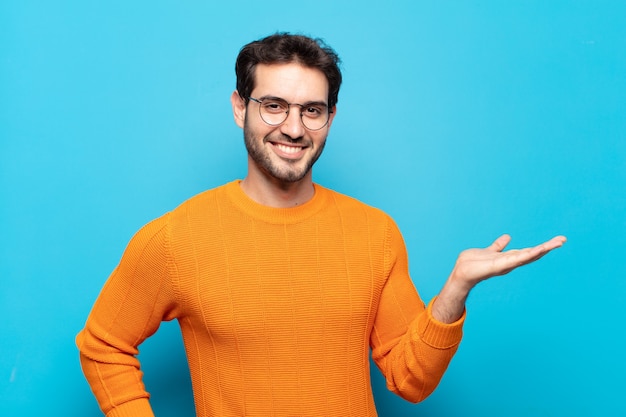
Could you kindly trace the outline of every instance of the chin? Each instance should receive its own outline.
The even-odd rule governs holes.
[[[282,181],[286,183],[295,183],[300,181],[304,179],[308,174],[309,170],[305,170],[304,172],[299,171],[297,172],[275,172],[270,171],[270,175],[271,175],[278,180]]]

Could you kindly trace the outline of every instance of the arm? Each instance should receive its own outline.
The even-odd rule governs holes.
[[[552,250],[562,246],[567,239],[562,236],[558,236],[537,246],[518,250],[503,251],[511,239],[509,235],[502,235],[487,248],[481,249],[471,249],[464,251],[460,254],[452,271],[447,281],[433,304],[432,314],[435,319],[444,323],[453,323],[461,317],[465,309],[465,302],[471,290],[479,283],[492,277],[506,274],[519,267],[536,261]]]
[[[421,401],[431,394],[440,381],[459,345],[462,336],[463,316],[454,323],[444,323],[435,319],[432,313],[433,301],[426,307],[418,294],[408,273],[408,264],[405,246],[400,233],[394,223],[390,219],[390,225],[386,271],[387,279],[382,290],[370,339],[373,360],[386,378],[388,389],[406,400],[413,402]]]
[[[391,267],[388,280],[383,290],[371,339],[373,359],[386,377],[388,389],[409,401],[416,402],[423,400],[436,388],[458,347],[462,336],[462,328],[465,316],[465,302],[471,289],[480,282],[494,276],[505,274],[520,266],[536,261],[550,251],[561,246],[565,241],[565,237],[559,236],[533,248],[503,252],[510,239],[507,235],[502,236],[486,249],[470,249],[461,254],[448,280],[439,295],[425,308],[409,278],[406,252],[398,230],[393,226],[391,236]]]
[[[157,330],[162,320],[172,319],[176,315],[173,293],[169,280],[165,239],[166,224],[163,218],[148,224],[135,235],[129,244],[119,264],[107,281],[93,307],[85,326],[76,339],[83,371],[102,410],[109,417],[152,417],[153,415],[142,379],[139,361],[136,357],[139,345]]]

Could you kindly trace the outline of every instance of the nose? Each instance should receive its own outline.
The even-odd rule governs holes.
[[[298,139],[302,137],[305,133],[305,129],[302,123],[300,109],[292,108],[289,112],[285,121],[281,124],[280,129],[282,133],[288,136],[292,139]]]

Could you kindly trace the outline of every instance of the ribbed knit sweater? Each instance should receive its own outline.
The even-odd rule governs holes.
[[[421,401],[435,389],[461,340],[463,318],[454,324],[437,323],[418,295],[409,276],[406,251],[400,232],[390,217],[379,210],[315,184],[315,197],[301,206],[286,209],[262,206],[249,199],[236,181],[193,197],[172,211],[144,226],[132,239],[97,300],[83,330],[77,336],[83,370],[104,413],[110,417],[140,417],[153,415],[141,377],[137,346],[156,331],[163,320],[179,320],[189,364],[197,416],[263,416],[376,416],[369,371],[369,352],[386,379],[388,388],[409,401]]]

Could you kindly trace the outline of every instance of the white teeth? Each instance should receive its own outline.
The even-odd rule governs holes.
[[[280,144],[276,144],[275,146],[281,151],[285,153],[292,154],[294,154],[300,151],[302,149],[299,147],[287,146]]]

